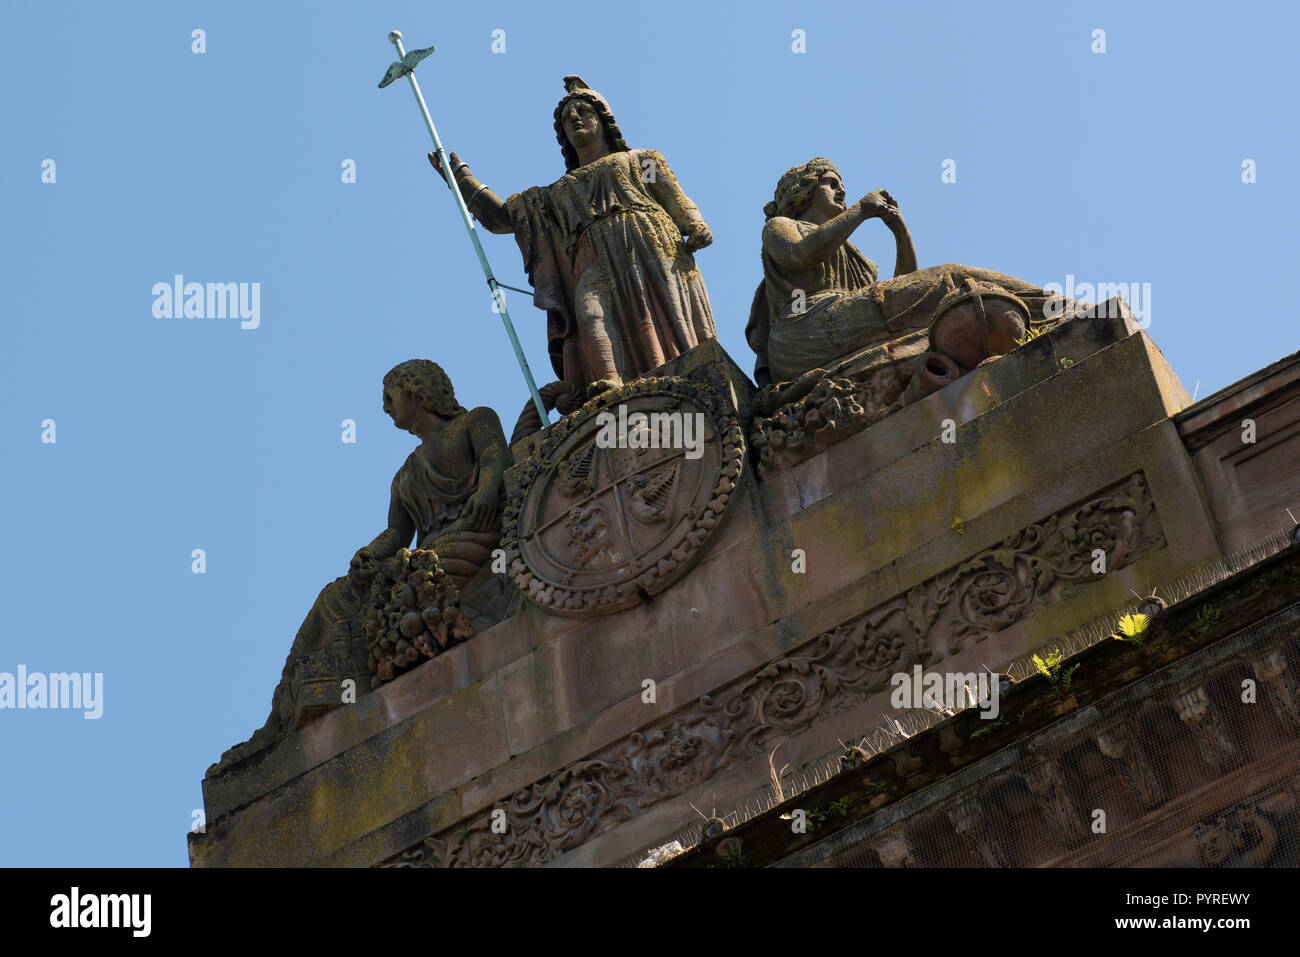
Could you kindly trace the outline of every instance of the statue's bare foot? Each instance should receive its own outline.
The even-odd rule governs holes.
[[[587,396],[588,400],[592,399],[604,392],[616,389],[621,388],[623,384],[622,380],[618,378],[607,378],[595,381],[589,385]]]

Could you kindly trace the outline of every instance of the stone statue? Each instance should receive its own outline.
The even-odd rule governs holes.
[[[417,548],[437,553],[440,565],[462,590],[462,605],[471,604],[470,593],[489,563],[491,550],[499,544],[500,519],[504,501],[503,476],[511,458],[497,414],[486,406],[467,411],[457,403],[450,380],[436,363],[416,358],[395,366],[384,378],[383,406],[396,426],[422,439],[392,480],[388,527],[354,555],[352,568],[391,558],[415,539]]]
[[[745,335],[758,356],[754,376],[761,388],[754,398],[751,444],[757,454],[759,475],[767,476],[811,456],[957,380],[984,363],[1011,351],[1057,323],[1084,313],[1083,305],[1005,274],[953,264],[918,270],[913,242],[896,203],[886,190],[873,191],[846,209],[843,182],[831,161],[819,157],[788,171],[779,181],[762,234],[763,279],[755,294]],[[879,282],[877,267],[847,239],[859,225],[879,217],[894,233],[897,253],[894,278]]]
[[[813,369],[826,368],[853,353],[929,327],[947,296],[950,304],[975,289],[1018,305],[1026,324],[1043,315],[1042,306],[1052,294],[1036,286],[997,272],[954,264],[918,269],[913,242],[896,204],[885,190],[874,191],[846,209],[844,185],[832,161],[819,157],[785,172],[764,211],[768,219],[762,231],[763,282],[756,293],[745,335],[759,357],[755,373],[760,385],[794,380]],[[877,267],[847,239],[862,223],[879,217],[895,235],[897,254],[894,278],[879,282]]]
[[[496,413],[486,406],[467,411],[457,403],[450,380],[436,363],[416,358],[397,365],[384,378],[383,406],[396,426],[422,439],[393,479],[386,529],[354,554],[349,573],[324,587],[302,625],[286,661],[267,722],[250,741],[227,752],[221,764],[229,765],[273,743],[290,731],[345,702],[341,687],[350,678],[356,694],[370,690],[372,673],[376,684],[505,618],[515,591],[505,575],[492,572],[492,551],[499,546],[504,497],[503,477],[511,456]]]
[[[456,153],[451,153],[452,172],[474,218],[495,234],[515,233],[534,292],[534,304],[548,313],[548,348],[556,375],[573,386],[607,388],[647,372],[716,334],[708,295],[691,253],[712,243],[712,235],[696,207],[683,192],[663,156],[652,149],[629,149],[606,101],[576,76],[564,78],[567,93],[554,111],[554,126],[568,173],[549,186],[526,189],[502,201],[475,178]],[[436,154],[429,153],[430,162],[442,173]]]
[[[496,413],[486,406],[467,411],[457,403],[450,380],[436,363],[418,359],[399,364],[384,377],[384,409],[398,426],[423,440],[398,471],[392,484],[387,528],[353,557],[351,572],[371,582],[363,629],[370,655],[369,666],[379,682],[391,679],[397,671],[503,619],[511,593],[504,574],[492,571],[492,551],[499,546],[504,499],[503,477],[511,455]],[[407,550],[414,537],[417,549]]]

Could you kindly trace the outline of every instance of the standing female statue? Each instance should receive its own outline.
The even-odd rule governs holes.
[[[455,153],[451,153],[452,172],[473,216],[491,232],[515,234],[534,293],[534,304],[548,313],[548,346],[558,377],[580,388],[612,386],[653,369],[716,334],[707,292],[691,252],[712,243],[712,235],[695,205],[685,196],[662,155],[651,149],[629,149],[606,101],[575,75],[564,78],[567,93],[554,112],[554,126],[568,173],[549,186],[529,188],[502,201],[478,181]],[[442,173],[436,154],[429,153],[430,162]]]
[[[830,160],[819,157],[785,172],[764,211],[768,219],[762,231],[763,283],[756,293],[746,334],[759,359],[756,374],[760,384],[789,381],[859,350],[928,327],[944,303],[970,299],[974,290],[1015,304],[1025,323],[1043,315],[1042,306],[1052,294],[1041,288],[1002,273],[954,264],[919,269],[911,236],[894,201],[885,190],[872,191],[848,208],[841,176]],[[862,223],[878,217],[894,232],[897,252],[894,278],[880,282],[877,267],[847,239]],[[1000,343],[1003,353],[1014,346],[1014,339]]]

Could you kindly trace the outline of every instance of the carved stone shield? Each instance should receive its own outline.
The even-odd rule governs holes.
[[[682,576],[702,554],[705,542],[723,518],[743,469],[745,442],[737,415],[707,387],[686,378],[648,378],[609,391],[550,428],[535,451],[517,466],[502,529],[510,576],[527,599],[555,613],[584,617],[613,612],[639,603],[644,595],[657,594]]]

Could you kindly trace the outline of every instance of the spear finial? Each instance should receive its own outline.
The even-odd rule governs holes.
[[[501,316],[518,362],[543,426],[549,423],[550,419],[537,388],[505,304],[505,299],[484,252],[467,206],[453,176],[444,176],[445,180],[452,193],[479,260],[494,301],[496,310]],[[392,64],[378,86],[382,88],[403,76],[408,79],[443,170],[450,170],[450,165],[413,71],[418,63],[434,51],[434,47],[409,51],[403,49],[401,31],[394,30],[389,33],[389,39],[397,50],[400,59]]]

